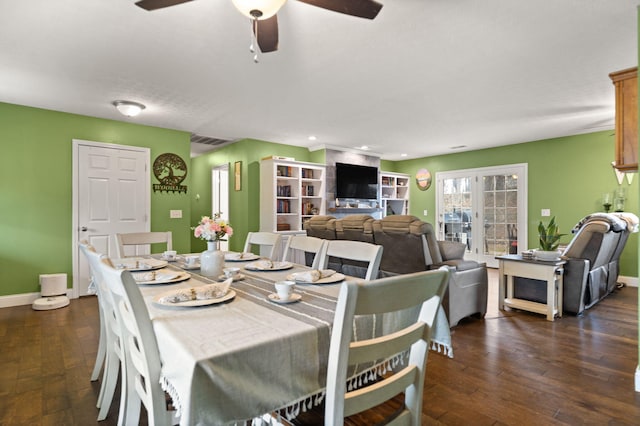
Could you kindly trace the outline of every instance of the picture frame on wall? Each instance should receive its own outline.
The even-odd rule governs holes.
[[[234,187],[235,191],[240,191],[241,189],[241,172],[242,162],[237,160],[234,164]]]

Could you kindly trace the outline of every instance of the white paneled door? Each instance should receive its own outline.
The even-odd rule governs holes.
[[[85,240],[94,246],[99,253],[103,253],[112,257],[116,256],[115,234],[120,233],[149,231],[150,192],[149,169],[150,149],[143,148],[74,140],[74,182],[73,241],[77,242]],[[89,269],[86,260],[80,253],[76,244],[74,244],[74,296],[86,296],[89,282]]]

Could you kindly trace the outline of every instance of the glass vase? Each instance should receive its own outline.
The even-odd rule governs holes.
[[[224,253],[219,248],[219,241],[207,241],[207,250],[201,253],[200,260],[200,271],[203,276],[216,278],[223,274],[223,270],[225,265],[225,260]]]

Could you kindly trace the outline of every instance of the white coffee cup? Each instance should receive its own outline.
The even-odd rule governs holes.
[[[295,285],[295,281],[280,281],[275,283],[275,286],[278,298],[283,301],[288,300],[292,297]]]
[[[223,271],[226,277],[229,278],[233,277],[234,279],[239,274],[240,270],[240,268],[236,267],[227,267],[229,268],[224,268]]]
[[[167,250],[169,251],[164,251],[163,256],[165,260],[175,260],[175,259],[177,255],[177,251],[171,250]]]
[[[185,264],[190,267],[191,267],[195,266],[199,259],[199,256],[186,256],[185,259]]]

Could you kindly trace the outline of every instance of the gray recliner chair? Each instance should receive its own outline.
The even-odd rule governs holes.
[[[456,326],[461,319],[476,314],[483,318],[487,308],[487,293],[488,285],[486,264],[464,259],[466,246],[462,243],[437,240],[432,225],[410,215],[391,215],[373,222],[374,242],[385,246],[380,267],[380,271],[382,275],[411,273],[427,269],[436,269],[447,265],[451,271],[448,288],[442,303],[451,327]]]
[[[427,256],[427,262],[431,261],[428,269],[436,269],[444,265],[448,266],[451,270],[449,285],[442,304],[447,314],[451,328],[456,325],[460,320],[471,315],[477,315],[482,319],[486,313],[488,292],[488,277],[486,264],[463,258],[467,246],[463,243],[437,240],[432,225],[427,222],[427,231],[424,235],[428,249]]]
[[[564,266],[563,289],[563,312],[579,315],[615,290],[619,272],[619,259],[631,232],[637,232],[638,217],[629,213],[595,213],[582,219],[573,229],[574,237],[561,256],[568,262]],[[523,299],[546,303],[546,289],[534,280],[517,277],[514,281],[514,297]]]

